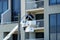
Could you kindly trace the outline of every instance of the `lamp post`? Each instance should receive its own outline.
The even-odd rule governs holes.
[[[21,24],[20,26],[21,18],[21,0],[19,0],[19,6],[20,4],[19,8],[18,17],[18,35],[17,40],[21,40],[21,29],[20,31]]]
[[[22,13],[18,13],[18,40],[21,40],[20,29],[20,25],[21,19],[21,15],[20,14]]]

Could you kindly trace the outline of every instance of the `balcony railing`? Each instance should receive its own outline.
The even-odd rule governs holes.
[[[28,40],[44,40],[44,38],[38,38],[36,39],[25,39]]]
[[[35,27],[44,27],[44,20],[37,20],[36,23],[37,26]]]
[[[26,25],[30,24],[29,25],[35,28],[38,27],[44,27],[44,20],[34,20],[30,21],[28,21],[27,20]]]
[[[25,5],[26,10],[31,9],[42,8],[44,7],[44,1],[34,1],[30,2],[26,2]]]

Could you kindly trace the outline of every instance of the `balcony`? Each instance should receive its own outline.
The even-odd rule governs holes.
[[[44,38],[38,38],[36,39],[25,39],[28,40],[44,40]]]
[[[44,20],[36,20],[36,27],[44,27]]]
[[[28,10],[33,9],[44,8],[44,1],[34,1],[30,2],[26,2],[25,5],[25,9]]]
[[[35,20],[31,21],[27,21],[26,24],[29,24],[30,26],[35,28],[44,27],[44,20]]]

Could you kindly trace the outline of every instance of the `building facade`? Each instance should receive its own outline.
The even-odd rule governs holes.
[[[60,40],[60,34],[59,29],[60,31],[60,25],[59,27],[60,23],[60,20],[59,22],[60,18],[60,0],[44,0],[45,4],[44,2],[44,10],[45,8],[44,13],[45,13],[44,16],[45,20],[44,18],[44,24],[45,30],[44,33],[45,31],[44,37],[45,35],[45,40]]]
[[[18,13],[21,13],[21,29],[20,27],[21,33],[21,40],[60,40],[60,0],[0,0],[0,6],[1,4],[0,9],[0,40],[17,40],[18,32]]]
[[[5,1],[5,0],[1,0],[0,2],[1,2],[1,6],[2,8],[1,8],[2,13],[1,13],[1,18],[0,19],[1,20],[0,28],[1,27],[0,30],[2,30],[2,31],[0,31],[1,37],[0,37],[0,40],[17,40],[17,33],[18,31],[17,31],[17,26],[18,26],[17,20],[18,21],[18,13],[21,13],[21,19],[23,19],[23,21],[27,21],[25,24],[27,24],[27,27],[25,28],[25,30],[23,30],[24,29],[24,27],[21,26],[22,27],[21,30],[22,32],[21,32],[21,35],[22,35],[21,40],[25,40],[26,39],[26,40],[44,40],[44,0],[41,0],[41,1],[40,0],[21,0],[21,4],[20,4],[20,0],[7,0]],[[25,15],[27,15],[30,14],[33,15],[33,19],[29,19],[29,17],[27,19]],[[32,29],[32,30],[28,30],[28,29]],[[22,4],[24,4],[23,6]],[[6,6],[5,8],[4,6]],[[33,25],[32,23],[34,23]],[[26,25],[24,25],[25,27]],[[40,34],[41,36],[39,36]],[[40,17],[38,18],[38,17]],[[26,20],[25,19],[26,18]],[[32,27],[30,28],[30,27]],[[13,35],[11,36],[11,35]],[[21,9],[20,9],[21,8]],[[5,9],[5,10],[4,9]],[[4,11],[3,10],[4,10]],[[22,21],[22,20],[21,20]],[[23,24],[22,24],[23,25]],[[29,24],[29,25],[28,25]]]
[[[25,32],[26,32],[25,35],[26,36],[25,39],[28,40],[44,40],[44,0],[25,0],[25,10],[26,14],[29,14],[27,15],[31,14],[32,16],[31,15],[32,19],[28,18],[28,20],[26,17],[26,20],[31,24],[27,26]],[[32,17],[33,16],[35,17]]]
[[[24,15],[24,10],[23,9],[25,9],[21,7],[22,6],[21,3],[22,1],[19,0],[0,0],[0,40],[4,40],[4,39],[7,36],[7,34],[9,34],[11,30],[12,31],[18,25],[18,13],[23,13],[23,15],[21,17]],[[17,40],[17,32],[13,33],[13,35],[9,38],[9,40]],[[23,12],[21,12],[23,10]],[[25,6],[23,5],[23,6]],[[22,8],[22,10],[21,9]],[[16,38],[14,39],[14,38]],[[16,30],[17,31],[17,30]]]

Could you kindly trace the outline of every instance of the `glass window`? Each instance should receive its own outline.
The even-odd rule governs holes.
[[[56,4],[56,0],[49,0],[50,5]]]
[[[9,40],[17,40],[18,36],[17,34],[13,34],[12,36],[13,38]],[[21,40],[21,37],[20,38]]]
[[[20,0],[12,0],[12,7],[11,5],[12,9],[11,7],[12,11],[12,21],[18,21],[18,14],[20,11]]]
[[[44,14],[37,14],[35,15],[36,19],[37,20],[44,19]]]
[[[60,33],[60,14],[57,14],[57,32]]]
[[[56,14],[50,14],[50,28],[49,26],[50,32],[50,40],[56,40]]]
[[[50,33],[50,40],[56,40],[56,33]]]
[[[56,4],[60,4],[60,0],[49,0],[49,4],[52,5]]]
[[[60,40],[60,14],[57,14],[57,40]]]
[[[42,32],[37,32],[39,33],[35,33],[35,37],[38,38],[44,38],[44,33]]]
[[[5,39],[6,35],[7,36],[8,33],[9,35],[9,32],[4,32],[3,34]]]
[[[29,39],[29,33],[27,31],[25,34],[25,39]]]
[[[0,23],[1,21],[1,16],[2,12],[6,11],[8,8],[8,2],[7,4],[8,0],[0,0]]]
[[[60,0],[57,0],[57,4],[60,4]]]
[[[0,0],[0,21],[1,23],[1,19],[2,7],[2,0]]]
[[[52,15],[54,14],[50,15],[50,33],[56,33],[56,15]]]
[[[0,0],[0,15],[2,12],[2,0]]]
[[[3,0],[3,12],[7,10],[8,8],[8,0]]]
[[[60,40],[60,14],[50,14],[50,40]]]
[[[60,40],[60,33],[57,33],[57,40]]]

